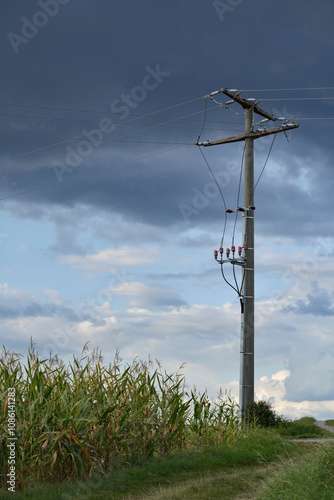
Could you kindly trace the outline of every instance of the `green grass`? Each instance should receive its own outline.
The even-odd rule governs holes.
[[[316,446],[313,452],[306,455],[303,459],[297,461],[291,461],[285,464],[268,477],[261,492],[256,496],[256,500],[295,500],[299,499],[308,500],[334,500],[334,445],[326,446],[320,446],[312,445]]]
[[[122,366],[120,358],[116,357],[113,364],[104,367],[101,354],[95,353],[90,358],[84,350],[82,359],[75,359],[67,366],[56,357],[40,359],[32,344],[26,362],[22,363],[20,355],[4,350],[0,358],[0,487],[6,486],[10,455],[8,440],[12,431],[15,435],[16,489],[24,489],[35,482],[76,480],[91,477],[94,472],[105,472],[123,465],[133,465],[151,457],[164,456],[203,445],[213,445],[234,440],[240,432],[236,403],[227,395],[221,395],[214,401],[209,399],[206,393],[200,394],[185,391],[185,379],[180,373],[168,374],[159,366],[154,371],[151,364],[135,360],[132,365]]]
[[[328,419],[330,420],[326,420],[325,423],[325,424],[329,426],[334,427],[334,419]]]
[[[293,421],[285,421],[279,425],[278,430],[281,436],[285,438],[312,438],[333,437],[333,433],[331,433],[314,425],[315,419],[312,417],[304,417],[300,419]]]
[[[101,354],[95,353],[91,358],[83,351],[83,357],[66,366],[56,357],[41,360],[31,344],[25,365],[21,362],[20,355],[4,350],[0,358],[0,478],[0,498],[9,498],[10,492],[6,492],[9,457],[8,440],[13,425],[16,439],[16,494],[18,498],[42,500],[159,498],[183,498],[197,499],[232,498],[236,495],[246,495],[250,484],[257,485],[264,481],[270,464],[300,456],[301,445],[305,456],[310,452],[307,446],[284,441],[281,437],[323,437],[332,434],[314,426],[314,419],[308,417],[292,422],[282,422],[278,430],[246,427],[239,423],[236,403],[228,396],[221,396],[212,402],[205,393],[186,392],[182,374],[169,374],[162,370],[160,364],[154,371],[151,364],[135,360],[132,365],[123,367],[118,356],[112,365],[104,366]]]
[[[264,480],[269,464],[302,455],[307,447],[302,450],[293,443],[283,441],[275,430],[255,430],[248,432],[247,436],[241,437],[232,444],[224,444],[217,446],[202,446],[195,450],[178,452],[169,456],[147,460],[138,465],[130,467],[121,467],[104,475],[95,475],[94,478],[83,481],[65,482],[61,485],[56,483],[43,485],[38,485],[16,493],[18,499],[50,500],[101,499],[160,498],[165,500],[169,498],[182,498],[197,499],[232,498],[236,494],[247,492],[249,488],[249,481],[253,481],[257,484],[259,479]],[[0,497],[4,499],[9,498],[9,493]]]

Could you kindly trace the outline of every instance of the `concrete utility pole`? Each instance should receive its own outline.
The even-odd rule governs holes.
[[[254,139],[296,128],[300,125],[293,123],[288,123],[289,119],[277,118],[263,110],[258,105],[259,100],[242,98],[239,91],[222,88],[206,97],[211,98],[218,93],[222,93],[230,97],[231,101],[225,105],[235,102],[241,105],[245,111],[245,133],[235,136],[218,140],[201,143],[196,143],[200,146],[208,146],[245,141],[244,180],[244,207],[235,207],[243,214],[243,257],[237,259],[229,257],[230,252],[228,248],[227,260],[222,260],[223,249],[221,249],[221,258],[218,262],[222,264],[228,262],[242,266],[243,270],[241,297],[241,328],[240,351],[240,377],[239,402],[242,420],[247,417],[247,406],[254,401],[254,209]],[[279,120],[286,121],[282,126],[266,129],[253,130],[253,122],[254,112],[264,118],[260,123]],[[231,213],[237,210],[226,210]],[[217,261],[217,251],[215,257]]]

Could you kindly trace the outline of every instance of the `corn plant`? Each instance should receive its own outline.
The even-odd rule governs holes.
[[[0,360],[1,405],[0,424],[0,486],[5,487],[8,464],[8,414],[9,388],[15,388],[16,475],[18,488],[24,488],[32,482],[49,480],[61,482],[65,480],[91,476],[94,470],[106,471],[121,465],[136,463],[146,458],[173,453],[178,450],[206,444],[214,444],[232,439],[237,429],[237,416],[235,403],[229,397],[211,401],[206,394],[198,395],[192,391],[189,395],[185,390],[185,381],[182,375],[164,373],[160,365],[154,371],[151,362],[146,363],[136,360],[130,365],[123,367],[118,352],[112,365],[104,366],[102,355],[95,350],[90,358],[86,352],[86,345],[80,359],[76,358],[67,366],[56,356],[45,359],[40,359],[31,343],[25,364],[21,355],[3,350]]]

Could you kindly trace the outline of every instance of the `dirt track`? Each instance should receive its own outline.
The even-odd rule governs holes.
[[[315,421],[314,424],[330,432],[334,433],[334,427],[326,425],[325,422],[326,421]]]
[[[333,442],[333,438],[308,438],[302,439],[304,438],[299,438],[297,439],[291,439],[291,441],[313,443],[319,443],[323,444],[327,443],[331,443]],[[325,424],[325,421],[315,421],[314,424],[330,432],[334,433],[334,427],[329,426]]]

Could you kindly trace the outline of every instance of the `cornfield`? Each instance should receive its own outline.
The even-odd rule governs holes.
[[[178,373],[170,375],[163,371],[159,363],[153,372],[152,363],[135,360],[130,366],[122,367],[121,360],[117,352],[114,362],[107,367],[103,365],[102,355],[96,351],[88,356],[86,346],[80,359],[76,358],[67,366],[56,356],[41,360],[31,343],[24,365],[20,355],[8,351],[4,348],[0,358],[1,405],[0,424],[0,486],[5,488],[10,454],[8,435],[9,429],[15,427],[15,462],[17,487],[23,489],[32,482],[59,481],[89,477],[95,470],[106,471],[121,465],[134,464],[150,457],[166,455],[181,449],[188,449],[207,444],[214,444],[231,441],[238,432],[238,418],[236,404],[227,394],[214,401],[209,400],[206,393],[197,395],[195,391],[186,392],[184,377]],[[15,388],[15,420],[9,418],[13,405],[10,396],[12,388]]]

